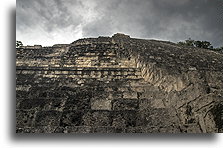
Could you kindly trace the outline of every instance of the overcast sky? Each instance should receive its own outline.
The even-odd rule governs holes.
[[[132,37],[165,40],[176,42],[190,38],[197,40],[206,40],[211,42],[215,46],[223,46],[223,0],[17,0],[16,17],[16,39],[21,41],[26,45],[40,44],[45,46],[60,43],[70,43],[80,38],[87,37],[110,36],[115,33],[119,32],[127,34]]]

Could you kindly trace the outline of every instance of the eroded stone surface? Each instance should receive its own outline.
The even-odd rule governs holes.
[[[135,39],[122,34],[116,34],[112,37],[105,37],[81,39],[69,44],[58,44],[51,47],[36,46],[32,47],[27,46],[16,49],[16,105],[16,117],[17,121],[16,128],[16,133],[154,133],[158,132],[173,133],[204,133],[223,132],[223,55],[215,52],[203,49],[187,48],[180,47],[176,44],[162,41]]]

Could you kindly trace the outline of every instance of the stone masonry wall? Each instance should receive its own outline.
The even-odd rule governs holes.
[[[16,64],[16,109],[17,123],[16,125],[17,133],[155,133],[159,132],[176,133],[191,133],[222,132],[222,87],[223,78],[220,64],[222,57],[213,53],[206,55],[211,60],[215,59],[215,64],[210,64],[211,68],[201,70],[197,67],[190,64],[182,65],[183,60],[179,60],[178,54],[182,54],[178,48],[171,44],[161,42],[133,39],[128,36],[121,34],[116,34],[111,38],[107,37],[91,38],[78,40],[70,44],[60,44],[50,47],[42,47],[35,49],[26,47],[17,49]]]

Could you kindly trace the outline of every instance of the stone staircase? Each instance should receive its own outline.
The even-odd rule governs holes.
[[[173,119],[170,113],[170,109],[165,108],[162,98],[167,94],[161,93],[159,89],[145,82],[141,75],[141,70],[137,68],[134,60],[125,58],[119,58],[116,52],[117,46],[111,43],[90,43],[88,44],[80,44],[63,47],[45,47],[38,49],[17,49],[16,74],[16,93],[17,105],[16,103],[17,129],[17,133],[111,133],[134,133],[173,132],[180,132]]]

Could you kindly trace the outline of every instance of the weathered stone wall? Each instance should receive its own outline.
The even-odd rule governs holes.
[[[222,55],[206,51],[199,53],[194,49],[182,49],[176,45],[162,42],[134,39],[122,34],[116,34],[111,38],[105,37],[82,39],[76,41],[71,44],[60,44],[50,47],[44,47],[37,49],[27,48],[18,48],[16,58],[16,95],[17,103],[16,107],[17,123],[17,133],[99,133],[118,133],[122,132],[133,133],[152,133],[157,132],[180,133],[222,132],[222,90],[223,84],[222,67]],[[197,64],[197,62],[202,59],[201,66]]]
[[[223,98],[223,55],[215,52],[196,48],[186,48],[180,47],[172,43],[156,41],[150,41],[135,39],[123,39],[119,37],[113,36],[114,40],[120,43],[124,51],[127,51],[126,55],[130,56],[137,63],[137,67],[141,68],[142,76],[145,80],[154,86],[156,86],[167,94],[161,98],[166,108],[171,108],[175,111],[172,112],[179,120],[181,132],[222,132],[223,124],[223,108],[222,104]]]

